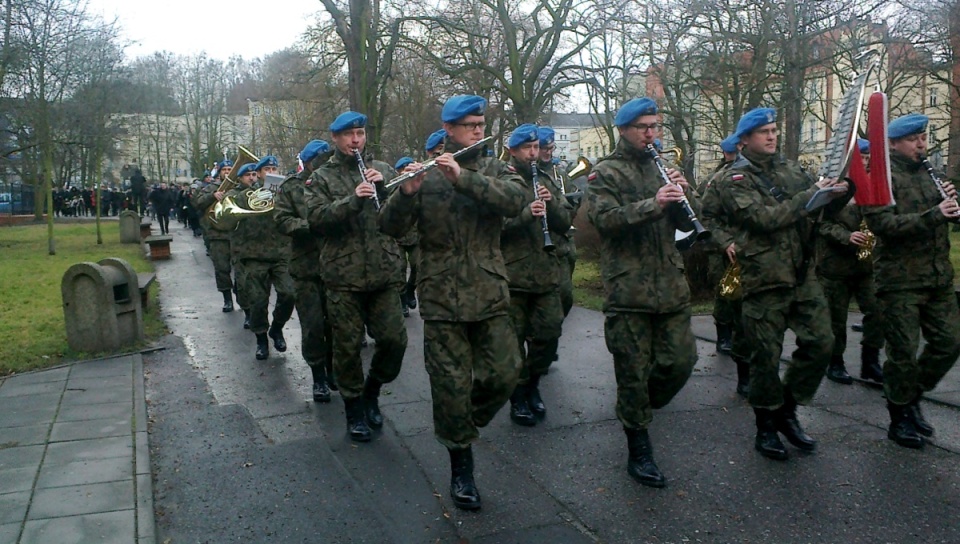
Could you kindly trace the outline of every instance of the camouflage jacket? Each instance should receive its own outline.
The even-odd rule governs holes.
[[[744,296],[780,287],[793,287],[801,283],[809,272],[813,262],[812,229],[805,206],[817,190],[813,181],[798,163],[775,156],[752,155],[745,151],[723,175],[720,197],[724,213],[730,220],[737,246],[737,258],[741,266],[741,285]],[[774,197],[765,179],[782,194],[782,202]]]
[[[216,204],[217,200],[214,194],[219,188],[220,184],[218,181],[214,183],[209,183],[199,189],[195,194],[191,203],[199,215],[201,225],[206,235],[208,240],[215,240],[230,241],[230,230],[225,228],[221,225],[213,223],[207,213],[208,209]]]
[[[863,218],[860,208],[854,205],[847,205],[829,217],[824,219],[818,226],[818,254],[817,275],[829,278],[843,278],[859,276],[867,276],[873,272],[872,259],[861,261],[857,257],[860,247],[850,242],[850,237],[853,232],[860,230],[861,222]]]
[[[722,182],[725,178],[725,173],[733,163],[724,161],[720,163],[713,173],[706,181],[704,185],[701,203],[701,217],[703,225],[711,232],[711,236],[707,243],[709,248],[713,251],[724,253],[731,243],[735,243],[733,231],[730,226],[730,219],[725,214],[721,202],[720,193],[724,188]]]
[[[304,183],[309,176],[305,171],[288,177],[281,183],[275,196],[274,217],[279,232],[291,237],[291,257],[290,270],[292,277],[300,279],[320,279],[320,238],[318,233],[311,231],[307,217],[307,210],[304,195]]]
[[[290,260],[291,244],[290,237],[279,232],[273,217],[273,211],[239,215],[235,214],[225,214],[218,224],[229,231],[230,235],[232,258],[239,260],[277,261]],[[261,187],[259,181],[249,189],[242,187],[237,188],[228,192],[225,198],[233,198],[238,207],[249,210],[248,198],[251,192]]]
[[[437,168],[427,173],[419,191],[411,196],[398,191],[390,196],[380,214],[381,228],[390,235],[403,235],[415,222],[419,229],[420,260],[418,274],[418,289],[422,319],[461,322],[474,322],[507,314],[509,303],[507,273],[500,247],[500,235],[504,217],[517,217],[527,201],[527,190],[514,168],[492,157],[483,157],[479,151],[458,157],[461,173],[456,185],[451,184]],[[446,152],[454,152],[459,148],[448,138],[445,144]]]
[[[655,163],[645,150],[638,150],[621,139],[613,153],[599,161],[590,175],[587,187],[588,218],[600,234],[601,273],[607,297],[604,306],[606,312],[631,312],[664,313],[679,311],[689,305],[690,291],[684,272],[683,260],[675,245],[675,233],[677,229],[688,231],[694,228],[680,205],[672,205],[663,210],[654,198],[664,182]],[[687,197],[695,211],[699,211],[699,203],[693,190],[686,190]]]
[[[511,164],[521,176],[526,187],[526,201],[521,213],[516,217],[505,220],[500,238],[501,249],[506,267],[510,290],[543,294],[559,287],[560,274],[558,251],[548,252],[544,250],[544,237],[541,218],[533,216],[529,206],[534,200],[531,170],[529,164],[519,165],[515,159],[511,159]],[[549,189],[553,198],[547,203],[546,217],[551,238],[557,246],[560,233],[566,233],[570,226],[572,207],[547,175],[538,168],[538,182]]]
[[[360,198],[355,195],[356,186],[362,181],[355,157],[336,151],[327,162],[315,171],[305,183],[305,200],[310,227],[322,236],[320,255],[321,275],[326,288],[341,291],[372,291],[401,286],[403,276],[403,263],[399,246],[394,238],[380,232],[377,212],[373,198]],[[384,162],[364,159],[365,165],[382,173],[386,181],[395,176],[395,171]],[[381,182],[376,185],[382,205],[388,195]]]
[[[564,196],[563,189],[571,193],[576,192],[577,188],[569,179],[567,174],[552,164],[538,162],[540,183],[545,183],[545,178],[548,178],[552,186],[548,186],[555,197],[563,200],[569,212],[571,226],[582,201],[581,197],[572,202]],[[563,232],[551,233],[552,239],[556,247],[556,255],[561,258],[577,253],[574,242],[573,230],[568,229]]]
[[[881,247],[876,249],[877,292],[948,286],[953,284],[954,271],[949,258],[950,248],[948,219],[939,211],[938,206],[942,199],[932,179],[922,165],[891,153],[891,169],[893,194],[895,205],[884,207],[865,207],[863,211],[869,227],[879,239]]]

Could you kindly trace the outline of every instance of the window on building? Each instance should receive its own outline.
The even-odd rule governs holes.
[[[938,95],[936,87],[931,87],[929,94],[929,107],[936,107],[938,104]]]

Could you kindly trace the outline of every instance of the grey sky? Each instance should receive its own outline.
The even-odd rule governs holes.
[[[225,60],[234,54],[249,58],[260,57],[292,45],[305,27],[323,7],[318,0],[214,0],[153,0],[89,0],[89,12],[99,14],[109,21],[117,16],[124,40],[134,42],[126,50],[129,59],[159,51],[166,50],[179,54],[194,54],[204,51],[211,57]]]

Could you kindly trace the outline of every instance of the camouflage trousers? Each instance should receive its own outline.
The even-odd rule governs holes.
[[[405,288],[405,292],[409,294],[414,293],[416,287],[419,257],[419,245],[400,245],[406,264],[409,268],[409,274],[406,281]]]
[[[884,390],[889,401],[899,405],[908,404],[920,393],[934,389],[945,374],[952,368],[960,354],[960,318],[955,291],[950,285],[945,287],[884,292],[879,295],[883,312],[887,359],[884,365]],[[919,333],[923,334],[926,344],[918,358]]]
[[[449,449],[461,449],[467,447],[480,436],[478,429],[488,424],[514,391],[521,364],[519,352],[509,316],[503,315],[476,322],[424,321],[424,364],[430,378],[435,435],[440,443]]]
[[[294,282],[296,293],[296,308],[301,330],[301,350],[302,356],[307,364],[312,367],[324,367],[328,373],[332,373],[332,334],[330,322],[326,314],[326,294],[322,282],[319,277],[309,278],[301,278],[295,277]]]
[[[210,239],[208,248],[214,267],[217,290],[222,291],[230,291],[233,287],[233,283],[231,277],[231,249],[229,240],[220,240]]]
[[[250,330],[255,333],[266,333],[271,323],[268,318],[271,285],[277,294],[272,323],[276,327],[281,328],[290,318],[295,307],[296,293],[294,284],[289,272],[289,262],[285,260],[277,261],[261,261],[249,259],[244,259],[238,262],[237,274],[238,293],[242,308],[249,311]]]
[[[623,312],[607,314],[604,327],[607,348],[613,356],[617,386],[617,417],[626,429],[647,428],[653,419],[653,410],[665,406],[684,386],[698,360],[695,341],[691,328],[691,313],[689,307],[677,312],[660,314]]]
[[[517,340],[519,352],[523,360],[518,383],[525,385],[529,382],[531,376],[540,376],[546,374],[550,366],[557,356],[558,343],[562,330],[563,316],[559,291],[555,290],[545,293],[533,293],[510,291],[510,303],[509,314]]]
[[[860,309],[864,313],[862,346],[880,349],[884,348],[883,329],[883,318],[876,295],[873,274],[863,276],[855,276],[844,278],[830,278],[822,276],[818,277],[829,307],[834,341],[832,351],[833,358],[842,358],[847,343],[847,322],[851,298],[855,298]]]
[[[573,274],[577,259],[577,255],[575,249],[571,249],[567,254],[560,257],[559,260],[560,265],[559,270],[559,293],[564,318],[568,315],[574,303],[573,288]]]
[[[389,383],[398,376],[407,344],[407,335],[397,290],[391,287],[380,290],[364,292],[326,290],[328,316],[331,323],[333,362],[334,373],[343,399],[359,398],[363,391],[364,375],[361,354],[361,343],[364,338],[364,327],[375,342],[375,351],[371,361],[369,375],[382,383]]]
[[[778,409],[784,402],[784,390],[788,390],[799,404],[808,404],[815,395],[829,362],[833,341],[828,308],[820,286],[811,276],[798,288],[776,288],[743,297],[742,312],[745,341],[751,350],[749,403],[756,408]],[[796,333],[797,345],[782,382],[779,373],[784,334],[788,327]]]

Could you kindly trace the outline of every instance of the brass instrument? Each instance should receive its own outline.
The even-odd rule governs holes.
[[[577,160],[577,164],[572,169],[568,171],[567,175],[571,181],[572,180],[584,175],[588,175],[592,169],[592,164],[586,157],[580,156]]]
[[[225,193],[239,186],[239,179],[236,178],[236,174],[242,166],[252,163],[256,163],[260,160],[248,150],[242,146],[238,146],[238,155],[230,173],[226,177],[219,187],[216,192],[220,192]],[[214,224],[223,214],[223,201],[219,201],[206,211],[206,215]]]
[[[720,297],[730,300],[740,298],[740,291],[741,287],[740,278],[741,269],[739,263],[735,261],[729,265],[720,281],[719,288],[719,293]]]
[[[547,252],[551,252],[555,250],[555,246],[551,240],[546,212],[541,218],[541,225],[544,241],[543,250]],[[539,191],[540,185],[538,181],[538,169],[537,160],[533,160],[530,164],[532,175],[532,184],[535,198],[539,200]]]
[[[354,156],[357,161],[361,179],[361,183],[367,182],[366,175],[367,168],[365,165],[361,152],[356,147],[353,151]],[[375,183],[370,183],[373,186],[374,192],[371,198],[375,205],[375,209],[379,212],[381,205]]]
[[[510,157],[509,149],[505,144],[501,153],[498,157],[498,159],[502,162],[508,162]]]
[[[690,245],[697,241],[709,239],[711,235],[710,231],[706,229],[698,219],[685,194],[679,203],[683,209],[695,229],[687,238],[692,237]],[[647,144],[647,150],[651,155],[658,169],[664,183],[672,185],[674,184],[667,174],[665,166],[658,152],[653,144]],[[682,153],[680,153],[679,157],[682,157]]]
[[[675,157],[672,162],[678,165],[682,162],[683,158],[683,150],[679,147],[674,147],[664,151],[660,153],[661,157],[665,155],[673,154]]]
[[[419,170],[404,173],[392,179],[384,185],[384,188],[389,188],[407,181],[421,175],[437,166],[436,159],[432,159],[421,164],[421,166]],[[456,159],[464,154],[482,147],[492,141],[493,137],[486,137],[471,145],[465,147],[451,154]]]
[[[274,208],[274,193],[268,189],[262,187],[257,189],[247,189],[240,194],[245,195],[248,208],[241,207],[236,201],[236,197],[232,196],[226,197],[218,203],[217,209],[214,218],[215,221],[220,221],[226,216],[233,216],[253,214],[259,214],[272,212]]]
[[[874,250],[876,243],[876,237],[869,229],[865,219],[861,221],[859,230],[866,236],[867,240],[864,245],[860,246],[857,252],[857,257],[859,261],[867,261],[871,259],[873,250]]]

